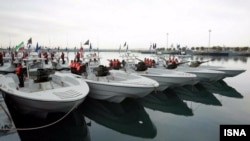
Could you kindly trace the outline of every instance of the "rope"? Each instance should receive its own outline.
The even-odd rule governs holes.
[[[75,104],[66,114],[59,119],[53,122],[46,125],[36,127],[28,128],[12,128],[6,129],[8,128],[2,129],[0,129],[0,131],[10,131],[11,130],[22,131],[35,130],[45,128],[53,125],[61,121],[73,111],[77,106],[77,104]],[[5,108],[4,111],[6,110]]]
[[[12,120],[10,115],[3,105],[1,103],[0,106],[4,111],[8,117],[10,119],[8,120]]]

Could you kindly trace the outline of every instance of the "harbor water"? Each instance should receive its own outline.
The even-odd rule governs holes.
[[[99,100],[95,100],[88,97],[82,104],[65,118],[56,123],[55,122],[65,115],[61,113],[52,113],[43,118],[34,116],[26,115],[15,110],[15,106],[7,99],[6,103],[10,112],[16,127],[20,129],[34,128],[31,130],[25,130],[17,131],[22,141],[57,140],[70,140],[75,141],[79,140],[90,141],[111,141],[115,140],[124,141],[179,141],[183,140],[188,141],[220,141],[220,125],[224,124],[233,125],[246,125],[250,124],[250,102],[250,90],[249,86],[250,78],[250,58],[237,56],[227,57],[192,56],[192,60],[205,60],[214,59],[203,65],[221,66],[246,69],[246,72],[234,77],[229,77],[217,82],[209,83],[211,82],[200,83],[194,86],[189,86],[170,88],[162,92],[152,93],[143,98],[137,99],[127,99],[121,103],[113,103]],[[121,59],[119,53],[111,52],[99,52],[102,58],[101,63],[108,66],[108,59]],[[150,54],[146,54],[134,53],[142,60],[146,57],[150,57]],[[48,127],[37,129],[34,127],[40,127],[51,123],[55,123]],[[74,53],[68,53],[70,60],[74,58]]]

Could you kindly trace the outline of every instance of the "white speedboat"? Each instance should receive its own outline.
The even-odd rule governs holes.
[[[9,73],[13,73],[15,72],[16,64],[20,62],[21,59],[22,61],[22,58],[21,57],[17,57],[13,58],[16,60],[11,60],[13,59],[9,56],[5,56],[7,57],[3,57],[3,66],[0,66],[0,73],[5,74]]]
[[[70,61],[68,56],[68,52],[66,53],[64,59],[65,57],[64,62],[64,64],[61,58],[61,52],[57,52],[54,57],[54,60],[51,60],[52,64],[52,66],[54,69],[59,71],[64,70],[70,70]]]
[[[225,73],[224,76],[224,78],[229,77],[233,77],[241,74],[245,72],[246,70],[247,69],[238,68],[228,67],[218,66],[214,66],[202,65],[200,66],[199,67],[199,68],[208,69],[210,70],[221,71]]]
[[[228,67],[218,66],[211,66],[207,64],[203,64],[210,61],[211,60],[209,60],[205,61],[191,61],[188,65],[189,67],[194,68],[198,68],[211,70],[224,72],[224,76],[220,79],[223,79],[227,77],[233,77],[238,75],[246,71],[245,69],[239,68]]]
[[[33,67],[37,68],[35,67],[51,68],[58,71],[65,70],[70,70],[69,62],[68,53],[67,54],[64,58],[64,64],[63,62],[60,55],[61,53],[59,52],[54,55],[53,59],[53,61],[51,57],[45,58],[42,53],[43,52],[36,52],[32,51],[34,52],[30,52],[28,56],[25,58],[20,60],[29,61],[33,61],[33,63],[29,63],[31,68]]]
[[[183,65],[176,67],[176,70],[184,72],[191,73],[196,75],[198,80],[201,82],[207,81],[211,82],[220,80],[224,78],[225,73],[221,71],[212,70],[208,69],[199,68],[195,68]]]
[[[8,55],[2,59],[4,59],[4,65],[2,66],[0,66],[0,73],[4,74],[11,73],[15,73],[15,69],[17,64],[20,63],[26,68],[26,62],[29,61],[30,69],[36,68],[35,71],[38,68],[51,68],[51,64],[45,64],[44,61],[46,59],[39,57],[37,52],[30,52],[28,57],[23,58],[19,53],[18,56],[14,57],[14,60]]]
[[[161,83],[159,84],[165,84],[169,87],[183,86],[186,85],[194,85],[198,83],[199,82],[197,79],[196,75],[194,74],[183,72],[171,70],[166,70],[159,68],[147,68],[147,70],[143,71],[137,71],[137,73],[143,76],[148,77],[157,81]],[[159,89],[161,91],[166,89]],[[162,78],[159,78],[160,77]]]
[[[87,82],[90,88],[90,92],[89,96],[95,99],[103,100],[107,100],[107,101],[119,103],[125,99],[126,98],[140,98],[145,96],[149,94],[153,91],[157,89],[159,86],[158,82],[154,80],[135,74],[129,73],[119,70],[108,70],[108,68],[102,65],[100,65],[100,57],[88,55],[84,58],[84,62],[87,63],[86,68],[82,75],[83,80]]]
[[[37,77],[27,77],[24,81],[24,87],[19,87],[18,83],[19,83],[18,77],[14,74],[0,75],[0,89],[4,96],[4,97],[9,99],[14,102],[14,106],[26,113],[36,113],[40,112],[45,114],[51,112],[69,112],[73,108],[77,106],[82,103],[89,92],[89,88],[86,82],[83,81],[79,78],[70,74],[63,73],[57,72],[53,72],[52,70],[44,69],[38,69]]]
[[[175,68],[170,69],[170,70],[174,70],[187,73],[195,74],[197,78],[196,79],[200,82],[208,81],[211,82],[220,80],[224,78],[225,73],[221,71],[202,68],[196,67],[190,67],[190,62],[188,65],[187,63],[191,61],[178,60],[180,61],[175,64],[177,64]],[[163,57],[159,57],[159,55],[157,59],[161,60],[156,66],[156,67],[168,69],[166,62],[167,62],[165,58]],[[203,63],[205,62],[202,62],[199,64]]]
[[[142,61],[135,56],[129,54],[125,54],[127,55],[122,56],[126,63],[126,67],[125,70],[134,73],[156,80],[159,84],[159,88],[158,89],[159,91],[163,91],[169,87],[179,86],[188,85],[193,85],[199,82],[197,80],[196,78],[196,75],[188,73],[181,72],[170,70],[166,70],[161,68],[157,68],[151,67],[153,68],[148,68]],[[136,60],[139,60],[139,63],[137,64],[136,65]]]
[[[15,71],[15,67],[16,67],[14,63],[10,63],[12,62],[8,59],[5,61],[4,62],[3,66],[0,66],[0,73],[4,74],[9,73],[14,73]]]

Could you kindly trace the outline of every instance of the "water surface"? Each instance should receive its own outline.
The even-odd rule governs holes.
[[[206,65],[222,66],[240,68],[246,69],[247,71],[237,76],[225,79],[215,83],[205,83],[194,86],[188,86],[168,89],[160,93],[153,93],[143,98],[135,100],[128,99],[119,104],[87,98],[82,105],[64,120],[56,124],[51,127],[40,130],[26,131],[19,132],[23,141],[32,140],[53,140],[57,139],[64,140],[80,140],[103,141],[109,141],[113,140],[126,141],[179,141],[183,140],[188,141],[219,141],[219,126],[222,124],[250,124],[250,111],[249,107],[250,95],[250,90],[249,86],[250,74],[249,72],[250,68],[249,58],[245,57],[214,57],[214,61],[210,62]],[[13,115],[17,127],[23,128],[40,126],[51,122],[61,117],[60,113],[54,113],[42,120],[38,118],[19,114],[14,110],[10,109]],[[107,59],[119,58],[119,53],[99,53],[102,57],[102,64],[107,65],[108,63]],[[193,60],[201,59],[206,60],[212,58],[205,56],[192,56]],[[142,59],[150,55],[136,53]],[[70,52],[69,57],[73,58],[74,54]]]

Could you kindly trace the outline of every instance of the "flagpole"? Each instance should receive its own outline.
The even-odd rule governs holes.
[[[119,55],[121,51],[121,43],[119,49]]]

